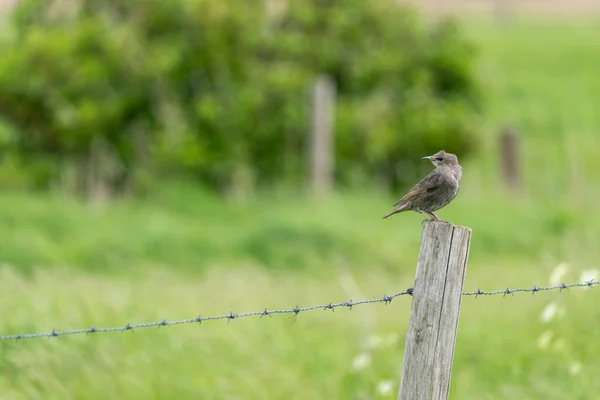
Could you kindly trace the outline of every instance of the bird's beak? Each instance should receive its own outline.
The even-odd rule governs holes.
[[[432,156],[425,156],[427,157],[423,157],[423,159],[431,160]]]

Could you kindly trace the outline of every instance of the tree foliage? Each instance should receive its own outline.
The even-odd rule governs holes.
[[[80,0],[76,3],[24,0],[13,17],[12,33],[2,44],[3,56],[0,60],[0,115],[17,130],[12,150],[33,163],[45,160],[41,182],[55,180],[63,163],[80,166],[85,176],[103,177],[114,190],[139,178],[138,170],[189,174],[220,190],[247,185],[268,185],[283,181],[299,183],[304,175],[308,124],[308,90],[316,76],[327,73],[335,82],[337,93],[336,130],[336,179],[347,184],[375,177],[390,187],[413,178],[423,155],[442,149],[464,155],[475,149],[476,138],[472,130],[478,97],[472,74],[473,49],[452,22],[424,25],[417,15],[389,0],[368,1],[358,0],[264,0],[242,1],[212,0]],[[96,165],[110,159],[116,167],[108,171]]]

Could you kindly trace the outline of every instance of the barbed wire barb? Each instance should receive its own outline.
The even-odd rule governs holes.
[[[463,296],[475,296],[476,298],[479,296],[486,296],[504,294],[509,294],[514,295],[514,293],[523,292],[531,292],[534,294],[537,292],[544,291],[559,290],[561,293],[563,289],[567,289],[575,287],[593,287],[600,284],[600,282],[593,279],[585,282],[578,283],[568,284],[563,283],[559,285],[555,285],[546,287],[542,287],[535,285],[530,288],[517,288],[511,289],[509,288],[501,290],[491,291],[482,291],[480,288],[476,291],[467,292],[463,292]]]
[[[0,336],[0,341],[13,340],[17,342],[21,340],[45,337],[49,340],[54,337],[61,338],[62,336],[83,334],[130,331],[134,333],[136,329],[177,325],[199,323],[210,320],[225,320],[229,323],[234,319],[256,316],[261,318],[267,314],[270,318],[274,314],[293,314],[292,317],[297,317],[299,313],[319,309],[335,311],[336,308],[345,307],[350,311],[357,305],[377,303],[390,304],[394,298],[405,295],[413,296],[413,288],[410,287],[404,291],[389,295],[385,294],[380,298],[355,301],[351,300],[338,303],[328,303],[302,307],[298,305],[291,309],[284,309],[255,311],[236,314],[232,311],[228,314],[204,317],[200,314],[194,318],[170,321],[165,318],[161,321],[147,323],[133,324],[129,323],[124,326],[119,327],[97,328],[93,325],[89,328],[61,331],[52,330],[52,332],[24,334],[20,333],[12,335]],[[493,291],[484,291],[479,288],[475,291],[463,292],[462,296],[485,296],[502,295],[504,299],[508,293],[513,297],[515,293],[524,292],[531,292],[533,296],[536,292],[556,290],[562,293],[563,289],[569,290],[574,287],[592,288],[600,284],[600,282],[593,279],[588,281],[579,283],[554,285],[555,286],[542,287],[535,285],[530,288],[509,288]]]

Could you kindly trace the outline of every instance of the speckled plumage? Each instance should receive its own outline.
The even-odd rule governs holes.
[[[458,193],[462,176],[462,168],[459,164],[456,155],[441,150],[432,156],[424,157],[424,159],[428,159],[437,167],[431,173],[426,176],[418,183],[403,197],[396,203],[391,211],[382,218],[384,219],[390,217],[391,215],[405,211],[416,211],[430,216],[432,220],[441,221],[433,212],[439,210],[447,205],[455,198]]]

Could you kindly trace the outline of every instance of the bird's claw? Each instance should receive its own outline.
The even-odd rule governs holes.
[[[431,218],[423,220],[423,224],[425,222],[434,222],[449,223],[448,221],[442,220],[438,218],[437,219],[433,218]]]

